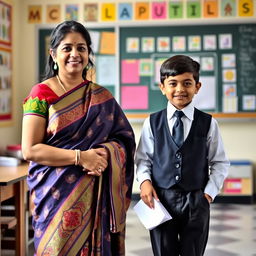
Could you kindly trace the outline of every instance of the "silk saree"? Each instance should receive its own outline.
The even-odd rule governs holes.
[[[24,115],[37,115],[47,119],[47,127],[44,143],[59,148],[84,150],[101,147],[105,147],[110,156],[107,168],[100,177],[88,175],[80,166],[71,165],[54,167],[41,165],[34,162],[30,162],[29,173],[27,180],[31,196],[31,204],[33,219],[35,255],[45,256],[64,255],[73,256],[77,255],[84,256],[114,256],[125,255],[125,231],[126,213],[130,204],[134,171],[134,164],[133,159],[135,147],[134,135],[132,129],[123,112],[109,91],[103,87],[88,81],[86,81],[59,97],[46,85],[40,84],[34,86],[29,95],[25,100],[23,105]]]

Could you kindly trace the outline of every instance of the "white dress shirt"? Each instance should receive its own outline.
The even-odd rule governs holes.
[[[207,137],[208,158],[209,172],[209,179],[204,191],[206,193],[214,199],[219,192],[223,185],[224,180],[228,174],[228,170],[230,163],[225,153],[222,140],[219,129],[217,121],[213,118],[212,119]],[[137,149],[135,157],[136,171],[137,179],[140,184],[147,179],[151,181],[151,171],[153,162],[154,146],[154,137],[150,125],[149,116],[144,122],[140,139]],[[189,105],[182,109],[184,115],[181,119],[183,123],[184,129],[184,140],[186,140],[191,127],[194,115],[194,106],[192,102]],[[171,134],[173,126],[176,120],[174,113],[177,109],[168,101],[167,110],[167,116],[168,124]]]

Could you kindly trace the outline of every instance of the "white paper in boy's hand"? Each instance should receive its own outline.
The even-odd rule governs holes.
[[[163,223],[171,219],[173,219],[172,218],[168,212],[164,207],[161,202],[154,199],[154,209],[152,209],[149,207],[141,200],[133,207],[135,208],[133,208],[137,215],[140,220],[145,227],[145,228],[150,230]]]

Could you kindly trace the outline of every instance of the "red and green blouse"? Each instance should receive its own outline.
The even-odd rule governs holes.
[[[25,98],[25,99],[23,103],[23,115],[35,115],[40,116],[46,118],[48,117],[48,110],[49,106],[59,98],[46,84],[38,84],[32,87],[30,94]]]

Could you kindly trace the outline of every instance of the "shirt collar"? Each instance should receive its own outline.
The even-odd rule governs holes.
[[[191,102],[190,104],[185,107],[186,108],[181,109],[184,113],[184,115],[192,121],[193,121],[194,113],[194,104]],[[167,119],[169,120],[173,117],[174,113],[177,109],[168,101],[167,108]]]

